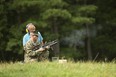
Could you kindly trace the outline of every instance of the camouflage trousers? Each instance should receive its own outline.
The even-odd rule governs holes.
[[[49,55],[49,51],[47,50],[39,54],[38,55],[38,61],[44,61],[48,60]]]
[[[48,60],[49,55],[49,51],[47,51],[49,50],[45,51],[40,54],[38,54],[38,61],[44,61]]]
[[[49,55],[49,51],[47,50],[45,51],[44,51],[40,53],[35,56],[31,57],[33,56],[30,57],[28,54],[24,54],[26,55],[23,57],[25,57],[24,62],[26,63],[33,62],[44,61],[48,60]]]

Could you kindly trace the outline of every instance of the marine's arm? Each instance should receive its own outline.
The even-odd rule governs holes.
[[[46,50],[43,48],[39,48],[39,49],[34,51],[32,48],[32,45],[28,42],[25,47],[26,51],[26,53],[30,56],[35,56],[41,53],[42,53],[42,51]]]
[[[30,42],[27,42],[25,48],[26,55],[27,53],[29,56],[33,56],[37,55],[37,52],[33,51],[32,46]]]

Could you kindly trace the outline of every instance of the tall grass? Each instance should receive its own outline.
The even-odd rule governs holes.
[[[116,64],[112,62],[113,63],[108,63],[100,62],[102,63],[90,62],[79,62],[75,63],[71,62],[65,63],[60,64],[62,63],[52,62],[40,62],[36,63],[23,63],[25,64],[19,63],[1,63],[0,66],[0,77],[116,77]]]

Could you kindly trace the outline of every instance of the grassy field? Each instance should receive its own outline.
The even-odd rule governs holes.
[[[31,63],[20,63],[16,62],[18,63],[1,63],[0,66],[0,77],[116,77],[116,64],[112,62],[111,63],[107,63],[101,62],[102,63],[90,62],[79,62],[75,63],[71,62],[67,63],[64,63],[60,64],[62,63],[52,62],[47,62]]]

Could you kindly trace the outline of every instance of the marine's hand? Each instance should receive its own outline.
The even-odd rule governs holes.
[[[41,47],[42,48],[37,49],[40,51],[44,51],[45,49]]]
[[[46,49],[49,49],[50,47],[51,46],[46,46]]]
[[[37,51],[36,49],[36,52],[41,52],[45,50],[45,49],[41,47],[41,49],[40,47]]]

